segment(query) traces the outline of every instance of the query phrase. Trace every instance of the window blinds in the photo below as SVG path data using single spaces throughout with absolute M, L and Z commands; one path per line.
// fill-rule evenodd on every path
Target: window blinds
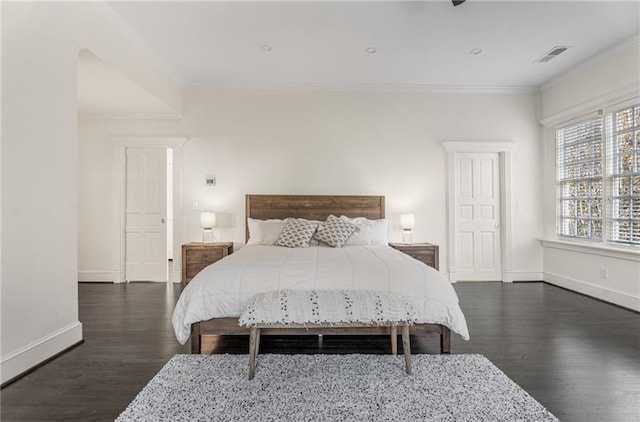
M 602 131 L 602 118 L 598 116 L 558 129 L 556 133 L 557 150 L 558 214 L 558 233 L 563 236 L 597 240 L 602 240 L 603 214 L 603 154 Z
M 607 187 L 609 191 L 607 215 L 607 237 L 611 242 L 640 245 L 640 103 L 613 112 L 607 116 Z

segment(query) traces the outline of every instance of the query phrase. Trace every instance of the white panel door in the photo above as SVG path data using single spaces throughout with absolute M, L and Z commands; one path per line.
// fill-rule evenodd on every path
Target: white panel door
M 456 174 L 455 198 L 456 214 L 456 225 L 457 279 L 461 281 L 498 281 L 502 280 L 501 261 L 500 202 L 500 176 L 499 153 L 457 153 L 455 162 Z
M 127 281 L 155 281 L 166 282 L 168 278 L 167 237 L 166 229 L 167 191 L 167 155 L 166 148 L 126 148 L 126 178 L 125 187 L 126 191 L 125 216 L 125 276 Z

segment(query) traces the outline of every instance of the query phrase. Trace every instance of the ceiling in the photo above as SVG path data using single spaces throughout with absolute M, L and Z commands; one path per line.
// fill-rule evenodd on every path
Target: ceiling
M 455 8 L 448 0 L 417 2 L 310 2 L 113 2 L 109 4 L 142 39 L 153 56 L 186 84 L 247 87 L 384 88 L 503 89 L 532 90 L 596 55 L 640 34 L 640 1 L 587 1 L 504 1 L 470 0 Z M 571 46 L 568 50 L 548 63 L 533 63 L 555 46 Z M 482 49 L 480 55 L 469 54 L 474 49 Z M 367 53 L 366 48 L 376 48 L 376 54 Z M 262 50 L 263 45 L 271 46 L 271 51 Z
M 175 114 L 174 111 L 149 92 L 112 67 L 106 64 L 97 57 L 87 50 L 81 50 L 78 57 L 77 78 L 77 101 L 78 111 L 88 117 L 93 114 L 101 114 L 106 113 L 111 115 L 118 114 Z

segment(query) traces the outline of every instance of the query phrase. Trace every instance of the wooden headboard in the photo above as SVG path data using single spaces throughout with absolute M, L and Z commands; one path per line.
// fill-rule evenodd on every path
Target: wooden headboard
M 337 216 L 344 215 L 352 218 L 359 217 L 365 217 L 371 219 L 378 219 L 385 218 L 385 196 L 311 195 L 248 195 L 246 197 L 246 218 L 264 219 L 282 219 L 290 217 L 324 221 L 330 213 Z M 248 226 L 245 220 L 245 241 L 249 236 Z

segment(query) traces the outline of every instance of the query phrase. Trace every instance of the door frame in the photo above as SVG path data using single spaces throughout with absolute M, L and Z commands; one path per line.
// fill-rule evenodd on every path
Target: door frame
M 512 251 L 512 223 L 511 200 L 511 159 L 512 152 L 515 148 L 515 144 L 510 141 L 496 141 L 492 142 L 480 141 L 446 141 L 441 143 L 446 152 L 447 158 L 446 162 L 447 210 L 448 242 L 448 267 L 449 281 L 453 283 L 457 282 L 457 269 L 456 241 L 457 223 L 456 216 L 457 202 L 455 192 L 455 187 L 457 182 L 456 165 L 457 155 L 461 153 L 498 153 L 499 159 L 500 205 L 501 247 L 501 274 L 502 282 L 513 282 L 513 273 L 511 261 Z
M 172 148 L 173 152 L 173 246 L 174 250 L 180 250 L 182 239 L 182 160 L 183 154 L 182 147 L 187 142 L 187 137 L 122 137 L 116 136 L 111 138 L 114 157 L 114 203 L 115 221 L 119 221 L 119 230 L 117 234 L 117 240 L 113 243 L 119 245 L 118 256 L 118 267 L 115 271 L 115 283 L 122 283 L 126 282 L 126 240 L 125 214 L 126 210 L 126 148 L 143 147 Z M 180 282 L 181 276 L 181 257 L 174 253 L 173 266 L 173 272 L 169 275 L 172 282 Z

